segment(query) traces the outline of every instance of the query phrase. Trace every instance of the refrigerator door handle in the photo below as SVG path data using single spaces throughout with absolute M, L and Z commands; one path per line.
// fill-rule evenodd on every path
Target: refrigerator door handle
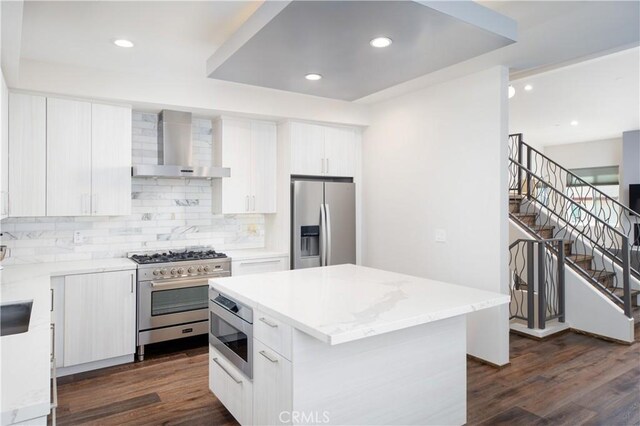
M 329 204 L 325 204 L 325 217 L 326 225 L 325 229 L 326 239 L 326 247 L 325 266 L 331 265 L 332 250 L 331 237 L 331 218 Z
M 326 219 L 325 205 L 320 203 L 320 266 L 326 266 L 326 248 L 327 244 L 326 227 L 327 224 Z

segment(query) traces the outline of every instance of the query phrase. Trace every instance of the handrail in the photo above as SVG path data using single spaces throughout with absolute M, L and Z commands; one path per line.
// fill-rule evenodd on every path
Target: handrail
M 623 204 L 622 204 L 603 192 L 593 185 L 587 182 L 583 179 L 578 176 L 555 161 L 546 156 L 535 148 L 525 142 L 521 138 L 520 143 L 527 147 L 538 154 L 546 160 L 552 163 L 573 177 L 600 194 L 605 198 L 609 199 L 613 203 L 619 206 L 623 210 L 625 210 L 633 216 L 637 216 L 640 217 L 640 215 Z M 523 135 L 521 134 L 514 134 L 517 135 Z
M 617 234 L 621 237 L 626 236 L 608 223 L 592 213 L 583 206 L 576 202 L 561 191 L 554 187 L 549 184 L 548 187 L 552 189 L 559 194 L 565 199 L 579 208 L 586 213 L 592 218 L 599 222 L 604 226 L 608 228 L 613 232 Z M 525 166 L 510 158 L 510 162 L 516 165 L 521 168 L 526 172 L 537 179 L 541 182 L 547 183 L 543 178 L 533 172 Z

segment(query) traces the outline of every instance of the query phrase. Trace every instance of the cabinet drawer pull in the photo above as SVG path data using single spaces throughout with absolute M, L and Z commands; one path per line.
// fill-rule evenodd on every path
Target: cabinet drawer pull
M 54 289 L 52 288 L 50 289 L 51 295 L 51 307 L 50 312 L 53 312 L 54 310 Z
M 277 363 L 278 361 L 278 359 L 274 358 L 265 351 L 264 350 L 262 351 L 258 352 L 272 363 Z
M 278 324 L 271 321 L 264 317 L 261 317 L 260 320 L 261 321 L 267 325 L 272 328 L 277 328 L 278 326 Z
M 218 358 L 213 358 L 213 360 L 228 376 L 238 384 L 242 384 L 242 380 L 239 380 L 234 377 L 218 360 Z

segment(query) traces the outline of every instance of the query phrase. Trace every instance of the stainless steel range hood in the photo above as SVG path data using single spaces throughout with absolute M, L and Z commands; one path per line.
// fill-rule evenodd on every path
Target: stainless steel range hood
M 191 130 L 192 114 L 187 112 L 164 110 L 160 113 L 158 125 L 158 165 L 141 164 L 132 166 L 132 176 L 137 177 L 197 178 L 205 179 L 230 177 L 230 169 L 221 167 L 197 167 L 192 164 L 192 134 Z

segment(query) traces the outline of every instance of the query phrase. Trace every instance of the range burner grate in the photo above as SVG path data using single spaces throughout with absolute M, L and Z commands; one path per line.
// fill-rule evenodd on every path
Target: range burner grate
M 202 260 L 206 260 L 226 258 L 226 254 L 217 252 L 214 250 L 205 250 L 203 251 L 189 251 L 175 252 L 171 251 L 162 253 L 157 253 L 145 255 L 137 255 L 135 254 L 131 256 L 132 260 L 139 264 L 146 264 L 163 263 L 185 261 Z

